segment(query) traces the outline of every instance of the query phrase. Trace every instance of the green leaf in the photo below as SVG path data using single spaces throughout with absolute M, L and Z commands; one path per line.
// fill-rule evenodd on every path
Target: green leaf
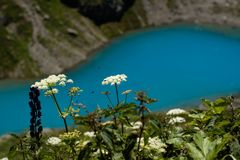
M 109 149 L 114 150 L 114 146 L 112 140 L 111 141 L 111 137 L 108 133 L 104 132 L 101 132 L 100 135 L 102 139 L 108 147 Z
M 189 155 L 195 160 L 204 160 L 204 157 L 200 150 L 197 149 L 193 143 L 187 143 L 186 146 L 189 151 Z
M 19 139 L 21 138 L 17 135 L 12 133 L 10 135 L 15 138 L 18 139 Z
M 233 160 L 238 160 L 232 155 L 228 155 L 224 156 L 221 160 L 225 160 L 227 157 L 231 157 L 232 159 Z
M 152 127 L 152 129 L 153 127 L 156 131 L 160 129 L 159 126 L 158 126 L 156 121 L 154 120 L 149 120 L 149 123 Z
M 167 140 L 168 145 L 169 144 L 172 144 L 177 147 L 177 148 L 182 146 L 183 142 L 184 142 L 182 138 L 174 138 Z
M 89 156 L 91 152 L 91 149 L 92 143 L 88 143 L 80 152 L 78 156 L 78 160 L 82 160 L 87 159 L 85 160 L 89 159 Z
M 220 114 L 224 111 L 225 111 L 226 106 L 225 108 L 225 106 L 217 106 L 213 107 L 215 115 L 216 114 Z
M 124 151 L 123 150 L 123 155 L 126 160 L 130 160 L 131 158 L 131 153 L 133 150 L 137 142 L 137 135 L 135 134 L 130 134 L 132 135 L 128 136 L 125 144 L 126 145 Z
M 125 158 L 124 158 L 122 153 L 114 153 L 112 159 L 115 160 L 125 160 Z

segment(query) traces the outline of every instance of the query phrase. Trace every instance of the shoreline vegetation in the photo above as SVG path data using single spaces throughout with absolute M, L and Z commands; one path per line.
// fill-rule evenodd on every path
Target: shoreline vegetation
M 108 90 L 101 93 L 107 97 L 107 108 L 97 108 L 93 112 L 89 112 L 87 108 L 82 104 L 76 104 L 74 100 L 81 95 L 82 90 L 78 87 L 74 86 L 69 88 L 67 99 L 70 97 L 70 103 L 64 110 L 59 105 L 55 95 L 61 93 L 61 88 L 68 85 L 72 86 L 74 81 L 63 74 L 53 75 L 36 82 L 31 86 L 29 94 L 30 120 L 30 128 L 28 132 L 3 136 L 0 140 L 0 157 L 7 157 L 10 159 L 60 159 L 70 158 L 75 159 L 114 159 L 118 160 L 129 159 L 138 160 L 147 158 L 151 160 L 158 159 L 187 159 L 192 158 L 193 160 L 206 159 L 210 160 L 219 159 L 235 159 L 239 158 L 239 141 L 240 135 L 239 131 L 240 103 L 240 98 L 233 96 L 219 98 L 213 101 L 202 99 L 202 107 L 185 110 L 178 108 L 171 109 L 167 111 L 153 113 L 147 107 L 158 100 L 148 97 L 143 91 L 136 92 L 134 100 L 128 98 L 128 94 L 131 94 L 132 90 L 126 90 L 119 94 L 119 88 L 121 84 L 126 82 L 128 77 L 124 74 L 120 74 L 107 77 L 102 81 L 102 85 L 109 85 L 115 88 L 114 98 L 110 99 Z M 61 129 L 43 129 L 41 122 L 42 117 L 41 104 L 39 100 L 40 92 L 52 99 L 59 114 L 59 118 L 63 120 L 65 128 Z M 68 126 L 67 118 L 73 119 L 74 124 L 73 128 Z M 81 115 L 79 110 L 84 110 L 88 115 Z

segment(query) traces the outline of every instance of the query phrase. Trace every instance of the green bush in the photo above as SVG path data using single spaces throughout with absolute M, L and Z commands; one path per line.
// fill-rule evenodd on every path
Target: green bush
M 17 139 L 17 143 L 12 147 L 7 155 L 9 159 L 44 159 L 48 160 L 63 159 L 72 159 L 133 160 L 145 160 L 178 159 L 183 160 L 187 159 L 200 160 L 231 159 L 235 160 L 240 158 L 239 150 L 240 148 L 239 141 L 240 135 L 239 131 L 240 117 L 240 111 L 237 105 L 233 105 L 234 97 L 226 97 L 220 98 L 212 102 L 204 99 L 202 102 L 205 107 L 204 109 L 197 109 L 185 110 L 177 108 L 172 109 L 167 112 L 152 113 L 147 106 L 155 102 L 156 100 L 147 96 L 144 92 L 137 92 L 135 101 L 128 101 L 128 95 L 131 94 L 131 90 L 127 90 L 120 95 L 119 90 L 120 84 L 127 80 L 127 76 L 122 74 L 105 78 L 102 83 L 104 85 L 112 85 L 115 91 L 116 99 L 116 104 L 110 99 L 109 92 L 103 92 L 109 102 L 104 109 L 98 108 L 92 112 L 88 112 L 87 108 L 83 105 L 74 103 L 74 99 L 79 96 L 82 90 L 78 87 L 70 87 L 69 92 L 70 102 L 68 107 L 63 112 L 57 101 L 55 94 L 58 94 L 58 86 L 64 86 L 74 82 L 62 74 L 57 76 L 53 75 L 36 83 L 31 87 L 46 91 L 44 95 L 52 97 L 55 103 L 60 116 L 63 120 L 65 127 L 65 132 L 61 132 L 53 136 L 42 136 L 38 142 L 34 141 L 32 137 L 27 134 L 24 136 L 13 136 Z M 67 117 L 73 119 L 76 127 L 74 129 L 68 128 L 66 121 Z M 86 111 L 88 115 L 81 115 L 80 110 Z M 39 143 L 33 148 L 29 148 L 33 143 Z

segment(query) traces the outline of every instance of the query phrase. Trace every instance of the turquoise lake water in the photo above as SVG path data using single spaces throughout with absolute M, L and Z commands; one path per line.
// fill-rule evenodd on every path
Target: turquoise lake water
M 148 107 L 153 111 L 170 109 L 175 106 L 180 107 L 187 106 L 199 103 L 201 98 L 212 98 L 223 95 L 237 94 L 240 90 L 240 76 L 239 72 L 240 66 L 240 39 L 232 36 L 193 26 L 178 26 L 159 29 L 152 29 L 130 34 L 115 41 L 100 51 L 90 60 L 85 65 L 81 65 L 77 68 L 67 73 L 68 77 L 75 81 L 74 85 L 78 86 L 84 90 L 76 101 L 85 104 L 90 111 L 98 105 L 102 107 L 106 106 L 108 100 L 99 92 L 106 91 L 114 92 L 114 87 L 101 85 L 102 80 L 107 76 L 125 73 L 128 77 L 128 81 L 121 84 L 120 91 L 131 89 L 135 91 L 141 90 L 146 91 L 151 97 L 159 99 L 157 103 Z M 0 107 L 1 111 L 0 122 L 0 134 L 23 131 L 24 129 L 28 129 L 29 123 L 28 90 L 31 82 L 9 81 L 0 83 Z M 63 123 L 59 117 L 54 105 L 51 99 L 43 96 L 43 93 L 40 98 L 42 102 L 43 114 L 43 127 L 63 127 Z M 66 90 L 62 89 L 57 96 L 62 107 L 66 107 L 69 103 Z M 112 94 L 112 100 L 114 101 L 114 94 Z

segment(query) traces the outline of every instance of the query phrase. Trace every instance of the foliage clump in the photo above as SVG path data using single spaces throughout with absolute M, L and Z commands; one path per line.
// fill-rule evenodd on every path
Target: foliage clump
M 15 135 L 15 137 L 18 141 L 11 149 L 7 156 L 11 159 L 17 158 L 18 159 L 51 159 L 75 159 L 130 160 L 144 160 L 179 159 L 184 160 L 191 159 L 195 160 L 236 159 L 240 159 L 239 148 L 240 130 L 239 126 L 240 122 L 240 110 L 238 106 L 234 105 L 234 97 L 226 97 L 220 98 L 212 102 L 204 99 L 201 101 L 205 107 L 204 109 L 192 109 L 187 111 L 179 108 L 169 110 L 168 112 L 152 113 L 148 106 L 156 101 L 156 99 L 150 98 L 143 92 L 136 92 L 136 96 L 135 100 L 128 102 L 127 95 L 131 94 L 131 90 L 123 91 L 123 99 L 119 93 L 120 82 L 127 81 L 127 76 L 122 74 L 108 77 L 103 80 L 103 85 L 112 85 L 116 96 L 116 105 L 110 98 L 109 91 L 103 93 L 110 102 L 102 108 L 98 107 L 90 113 L 84 105 L 74 103 L 74 99 L 80 95 L 78 87 L 70 87 L 69 91 L 70 101 L 68 108 L 63 113 L 56 100 L 55 94 L 52 90 L 61 83 L 61 79 L 55 77 L 60 76 L 51 76 L 57 79 L 57 81 L 41 81 L 47 86 L 43 89 L 50 91 L 61 117 L 64 121 L 66 131 L 53 136 L 42 136 L 33 150 L 28 150 L 32 143 L 32 138 L 27 134 L 23 137 Z M 69 131 L 66 120 L 68 117 L 74 121 L 74 125 Z M 84 110 L 87 114 L 84 115 L 80 114 L 80 110 Z M 67 81 L 66 75 L 60 75 L 65 81 Z M 42 86 L 38 83 L 34 83 L 33 87 Z

